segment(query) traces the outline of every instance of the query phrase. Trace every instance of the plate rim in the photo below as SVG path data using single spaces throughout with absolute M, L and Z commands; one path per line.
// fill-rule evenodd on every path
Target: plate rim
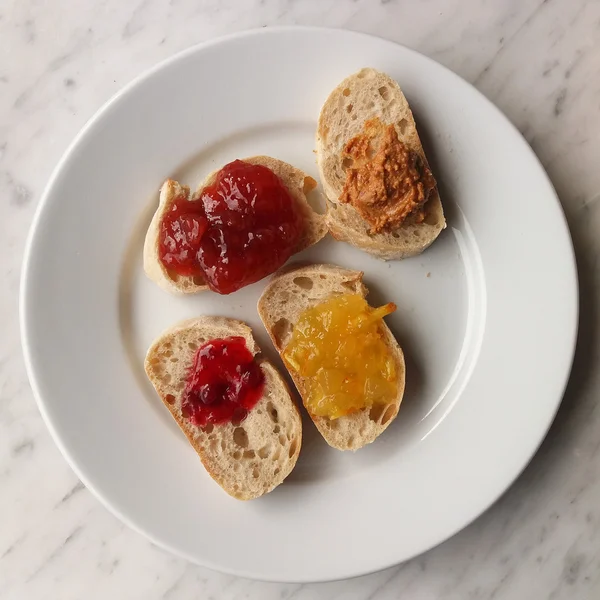
M 509 489 L 525 470 L 545 439 L 561 404 L 571 375 L 578 338 L 580 311 L 580 294 L 579 277 L 573 241 L 564 210 L 553 184 L 542 163 L 520 131 L 500 109 L 471 83 L 444 65 L 424 54 L 405 45 L 381 36 L 339 27 L 326 27 L 299 25 L 287 25 L 247 29 L 212 38 L 186 48 L 158 62 L 140 73 L 111 96 L 84 124 L 64 151 L 49 177 L 36 207 L 26 238 L 23 254 L 19 292 L 19 321 L 21 346 L 28 380 L 40 414 L 55 444 L 71 469 L 85 486 L 105 508 L 130 528 L 143 536 L 156 546 L 190 562 L 226 574 L 256 580 L 283 583 L 313 583 L 343 580 L 370 574 L 404 563 L 440 545 L 470 525 L 490 509 Z M 268 577 L 214 563 L 209 560 L 199 559 L 157 538 L 149 531 L 137 526 L 104 496 L 78 466 L 75 458 L 69 454 L 56 430 L 49 414 L 33 367 L 31 341 L 28 325 L 27 305 L 30 264 L 33 257 L 33 244 L 43 214 L 47 206 L 53 189 L 65 166 L 89 131 L 118 101 L 136 87 L 171 65 L 191 55 L 213 46 L 224 45 L 233 40 L 250 37 L 285 33 L 293 31 L 342 33 L 395 45 L 444 71 L 456 80 L 466 85 L 490 108 L 500 117 L 504 124 L 520 137 L 549 187 L 558 208 L 568 243 L 569 255 L 564 257 L 574 278 L 572 291 L 574 308 L 570 324 L 569 357 L 559 394 L 543 428 L 543 433 L 531 452 L 520 460 L 521 466 L 502 486 L 501 490 L 473 516 L 441 537 L 433 544 L 427 543 L 419 550 L 399 561 L 392 561 L 375 568 L 360 570 L 353 569 L 349 572 L 332 577 L 281 579 L 275 575 Z

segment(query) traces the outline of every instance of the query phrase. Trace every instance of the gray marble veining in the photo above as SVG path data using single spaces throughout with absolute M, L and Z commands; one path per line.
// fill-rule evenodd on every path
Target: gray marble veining
M 600 221 L 600 3 L 593 0 L 418 0 L 193 0 L 120 2 L 116 0 L 44 3 L 10 0 L 0 4 L 0 267 L 4 281 L 0 301 L 0 599 L 91 599 L 107 597 L 176 600 L 194 597 L 236 599 L 387 599 L 433 600 L 592 599 L 600 597 L 600 374 L 599 363 Z M 107 512 L 76 479 L 53 444 L 34 403 L 22 362 L 17 318 L 19 276 L 25 236 L 42 189 L 58 159 L 78 130 L 104 101 L 144 69 L 190 45 L 231 31 L 280 24 L 316 24 L 362 30 L 403 43 L 441 62 L 471 82 L 502 109 L 528 140 L 545 166 L 561 198 L 573 236 L 581 282 L 581 332 L 572 377 L 556 421 L 532 463 L 496 505 L 461 533 L 432 551 L 393 569 L 354 580 L 312 585 L 282 585 L 248 581 L 198 568 L 158 550 Z

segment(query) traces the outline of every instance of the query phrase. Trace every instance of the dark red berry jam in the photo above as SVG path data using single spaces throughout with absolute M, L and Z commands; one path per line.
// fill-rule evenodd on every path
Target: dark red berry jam
M 266 167 L 237 160 L 221 168 L 212 184 L 203 189 L 198 199 L 194 201 L 175 202 L 172 209 L 164 216 L 161 228 L 160 257 L 165 267 L 181 275 L 202 275 L 212 290 L 222 294 L 227 294 L 261 279 L 280 268 L 296 250 L 302 234 L 303 222 L 297 203 L 278 176 Z
M 194 424 L 202 427 L 210 423 L 215 424 L 233 421 L 242 421 L 262 396 L 264 388 L 264 373 L 247 347 L 243 337 L 229 337 L 210 341 L 202 345 L 197 351 L 185 385 L 182 401 L 182 410 L 183 416 L 190 419 Z

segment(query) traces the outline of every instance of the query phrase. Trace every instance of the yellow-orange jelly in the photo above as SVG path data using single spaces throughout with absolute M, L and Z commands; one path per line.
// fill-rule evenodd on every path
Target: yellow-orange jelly
M 375 309 L 371 308 L 362 296 L 353 293 L 334 297 L 306 310 L 301 314 L 283 354 L 284 359 L 288 366 L 306 379 L 305 406 L 311 414 L 335 419 L 366 407 L 393 402 L 397 395 L 397 372 L 394 358 L 384 340 L 381 327 L 383 317 L 395 311 L 396 305 L 391 303 Z

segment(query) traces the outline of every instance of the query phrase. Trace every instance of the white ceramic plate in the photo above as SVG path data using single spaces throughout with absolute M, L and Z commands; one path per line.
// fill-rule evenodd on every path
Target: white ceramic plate
M 532 151 L 511 124 L 475 89 L 435 62 L 391 42 L 347 31 L 286 28 L 245 33 L 195 47 L 158 66 L 123 90 L 89 122 L 58 165 L 40 204 L 27 250 L 22 289 L 22 330 L 28 371 L 40 409 L 60 449 L 84 483 L 120 518 L 161 546 L 201 564 L 227 572 L 265 580 L 310 581 L 349 577 L 390 566 L 431 548 L 466 525 L 494 502 L 526 465 L 548 429 L 561 398 L 572 361 L 577 324 L 577 279 L 570 237 L 555 192 Z M 265 497 L 245 504 L 229 498 L 210 478 L 144 377 L 143 356 L 152 339 L 173 322 L 201 314 L 219 314 L 244 319 L 254 327 L 264 351 L 274 354 L 255 311 L 263 281 L 224 298 L 211 293 L 182 298 L 171 297 L 149 282 L 142 273 L 142 243 L 163 179 L 172 176 L 194 187 L 209 171 L 237 157 L 267 153 L 317 175 L 313 151 L 317 115 L 327 95 L 343 78 L 364 66 L 378 67 L 399 81 L 412 106 L 439 185 L 449 227 L 423 256 L 398 262 L 383 263 L 343 243 L 326 240 L 295 259 L 335 263 L 365 271 L 373 303 L 394 300 L 399 310 L 388 320 L 407 356 L 407 390 L 398 418 L 377 442 L 353 455 L 330 449 L 307 419 L 302 452 L 296 468 L 283 485 Z

